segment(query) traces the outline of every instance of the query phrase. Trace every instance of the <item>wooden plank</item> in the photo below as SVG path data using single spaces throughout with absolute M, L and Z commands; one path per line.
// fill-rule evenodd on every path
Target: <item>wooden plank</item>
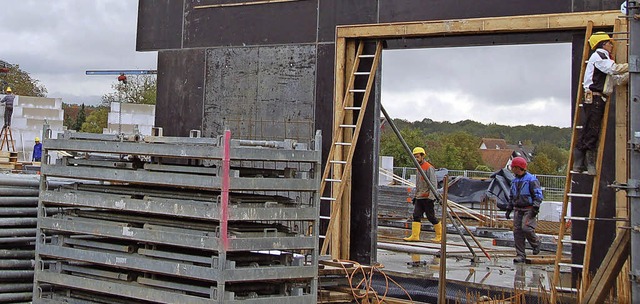
M 615 87 L 615 100 L 616 104 L 615 111 L 615 160 L 615 180 L 620 181 L 627 181 L 629 174 L 628 167 L 629 151 L 626 146 L 629 141 L 629 136 L 628 125 L 630 127 L 628 111 L 629 107 L 628 90 L 628 85 Z M 622 268 L 617 279 L 618 303 L 631 303 L 630 290 L 630 281 L 627 274 L 630 272 L 630 267 L 627 261 Z M 626 63 L 628 60 L 628 54 L 627 41 L 628 35 L 624 34 L 614 34 L 615 43 L 615 48 L 614 52 L 617 63 Z M 629 202 L 626 191 L 616 191 L 616 218 L 629 218 Z M 620 32 L 628 32 L 628 25 L 625 19 L 621 19 Z M 619 228 L 629 224 L 617 221 L 616 226 Z
M 339 255 L 341 259 L 350 259 L 351 203 L 351 183 L 350 179 L 342 181 L 346 183 L 341 202 L 341 210 L 339 220 L 342 223 L 339 230 L 340 237 L 337 239 L 340 243 L 340 250 Z M 355 41 L 349 41 L 347 44 L 347 53 L 346 62 L 345 79 L 353 78 L 350 82 L 351 88 L 355 89 L 355 76 L 351 75 L 352 71 L 357 71 L 353 69 L 356 64 L 357 48 Z M 355 123 L 354 115 L 354 111 L 346 111 L 343 121 L 344 124 L 350 125 Z M 353 142 L 353 130 L 345 128 L 342 138 L 344 142 Z M 353 94 L 345 94 L 344 107 L 354 106 L 354 98 Z M 344 146 L 339 150 L 342 150 L 341 154 L 345 157 L 349 154 L 349 150 L 354 147 Z M 349 162 L 348 166 L 352 166 L 352 161 Z
M 604 303 L 616 277 L 629 257 L 630 245 L 630 231 L 627 229 L 622 229 L 621 233 L 618 234 L 612 245 L 609 249 L 602 263 L 591 282 L 589 287 L 582 298 L 581 303 Z
M 556 30 L 577 30 L 584 29 L 589 21 L 593 21 L 595 27 L 606 27 L 613 26 L 621 12 L 615 11 L 602 11 L 556 14 L 527 15 L 489 18 L 458 19 L 415 22 L 389 23 L 361 25 L 337 26 L 337 36 L 348 38 L 388 38 L 411 37 L 424 37 L 438 35 L 466 35 L 473 34 L 530 32 Z

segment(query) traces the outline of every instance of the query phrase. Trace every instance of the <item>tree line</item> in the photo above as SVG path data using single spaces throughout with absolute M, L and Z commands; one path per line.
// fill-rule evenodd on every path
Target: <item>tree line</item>
M 427 151 L 429 160 L 435 167 L 457 170 L 471 170 L 492 171 L 487 165 L 483 163 L 479 148 L 483 138 L 494 138 L 503 139 L 509 144 L 516 144 L 520 142 L 529 147 L 533 147 L 533 160 L 529 165 L 529 171 L 538 174 L 565 175 L 568 158 L 571 135 L 571 128 L 529 125 L 523 126 L 508 126 L 491 123 L 487 125 L 470 120 L 453 123 L 447 121 L 439 122 L 426 118 L 421 121 L 410 122 L 402 119 L 393 119 L 409 147 L 423 146 Z M 390 156 L 394 157 L 394 166 L 401 167 L 414 167 L 409 155 L 404 149 L 391 128 L 383 128 L 380 145 L 380 155 Z

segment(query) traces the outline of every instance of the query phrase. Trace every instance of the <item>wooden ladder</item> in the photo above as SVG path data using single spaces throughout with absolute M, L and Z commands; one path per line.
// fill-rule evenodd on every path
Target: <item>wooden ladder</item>
M 341 236 L 341 224 L 342 210 L 348 203 L 350 195 L 345 195 L 346 190 L 351 181 L 352 161 L 370 95 L 374 87 L 375 76 L 382 54 L 382 41 L 367 41 L 361 40 L 358 44 L 354 57 L 350 58 L 353 66 L 349 74 L 344 92 L 336 92 L 335 116 L 331 147 L 322 177 L 320 194 L 325 196 L 325 190 L 330 189 L 330 196 L 321 197 L 321 202 L 330 204 L 330 216 L 320 216 L 320 220 L 329 220 L 325 236 L 320 235 L 324 240 L 320 254 L 326 255 L 331 244 L 331 257 L 336 258 L 348 258 L 341 248 L 347 245 L 340 245 L 344 240 Z M 366 45 L 375 42 L 375 51 L 366 53 Z M 356 84 L 361 84 L 366 79 L 366 87 L 355 88 Z M 360 69 L 361 63 L 365 70 Z
M 584 97 L 584 90 L 582 86 L 587 61 L 590 54 L 590 47 L 588 41 L 593 29 L 593 22 L 589 21 L 585 33 L 585 42 L 582 57 L 583 58 L 575 107 L 572 133 L 571 146 L 568 162 L 567 171 L 560 223 L 560 229 L 558 237 L 556 256 L 554 267 L 554 272 L 551 284 L 551 303 L 558 303 L 559 293 L 575 293 L 579 301 L 588 288 L 590 282 L 589 273 L 594 231 L 596 221 L 600 220 L 597 216 L 597 210 L 602 164 L 608 121 L 608 116 L 611 100 L 605 102 L 604 114 L 602 119 L 595 162 L 596 168 L 596 174 L 592 176 L 585 173 L 572 171 L 573 159 L 579 132 L 582 128 L 582 101 Z M 585 217 L 567 216 L 570 198 L 590 198 L 589 215 Z M 584 246 L 583 264 L 563 263 L 562 261 L 564 244 Z M 572 221 L 587 221 L 587 230 L 584 240 L 564 239 L 567 227 Z M 592 188 L 591 193 L 575 193 L 572 188 L 572 182 L 574 175 L 583 175 L 592 178 Z M 560 267 L 567 267 L 571 269 L 580 269 L 578 279 L 576 284 L 577 288 L 570 286 L 562 286 L 560 278 Z M 615 23 L 614 32 L 618 31 L 619 23 Z
M 5 143 L 7 147 L 7 151 L 12 152 L 16 152 L 15 145 L 10 126 L 3 126 L 2 130 L 0 133 L 1 142 L 0 147 L 0 151 L 4 150 Z

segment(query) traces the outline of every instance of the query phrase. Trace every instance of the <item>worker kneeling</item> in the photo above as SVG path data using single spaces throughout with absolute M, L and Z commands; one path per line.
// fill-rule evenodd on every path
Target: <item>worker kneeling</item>
M 525 247 L 525 240 L 528 241 L 533 249 L 533 254 L 536 255 L 540 253 L 540 241 L 535 232 L 537 225 L 537 216 L 543 197 L 540 184 L 536 176 L 526 171 L 527 167 L 527 161 L 521 157 L 515 157 L 512 161 L 510 170 L 514 173 L 515 177 L 511 183 L 510 196 L 507 209 L 505 216 L 509 219 L 512 212 L 514 212 L 513 227 L 513 232 L 516 252 L 516 256 L 513 263 L 524 263 L 526 258 Z
M 440 242 L 442 234 L 442 224 L 435 215 L 434 205 L 435 199 L 435 194 L 431 192 L 426 180 L 419 174 L 417 174 L 416 183 L 416 188 L 414 200 L 414 207 L 412 227 L 412 234 L 408 237 L 403 239 L 406 241 L 420 241 L 421 223 L 422 214 L 425 214 L 429 221 L 433 224 L 436 236 L 431 240 L 435 242 Z M 423 147 L 416 147 L 413 151 L 414 156 L 432 185 L 437 185 L 437 181 L 434 167 L 430 163 L 425 160 L 426 153 Z

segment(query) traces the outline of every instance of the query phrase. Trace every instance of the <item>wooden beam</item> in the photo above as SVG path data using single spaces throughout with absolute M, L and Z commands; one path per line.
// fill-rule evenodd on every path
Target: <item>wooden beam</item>
M 612 245 L 609 249 L 601 265 L 595 275 L 581 301 L 582 304 L 593 303 L 604 303 L 613 284 L 622 267 L 628 259 L 630 248 L 630 233 L 629 229 L 623 229 L 617 236 Z
M 585 28 L 588 21 L 593 21 L 595 27 L 608 27 L 613 26 L 620 13 L 619 11 L 597 11 L 590 12 L 513 16 L 505 17 L 464 19 L 444 20 L 413 22 L 388 23 L 361 25 L 337 26 L 337 37 L 350 38 L 368 38 L 372 39 L 389 38 L 424 37 L 439 35 L 460 35 L 502 33 L 528 32 L 562 30 L 581 30 Z
M 627 181 L 629 175 L 628 168 L 629 150 L 626 148 L 629 141 L 629 118 L 628 111 L 629 107 L 628 90 L 628 85 L 623 85 L 615 88 L 615 160 L 615 181 Z M 615 53 L 616 62 L 625 64 L 628 60 L 628 35 L 621 33 L 628 32 L 628 25 L 625 19 L 619 19 L 620 26 L 619 26 L 621 34 L 613 35 L 615 47 L 614 53 Z M 631 303 L 630 281 L 628 277 L 630 270 L 629 262 L 623 266 L 617 279 L 617 291 L 618 303 Z M 629 218 L 629 200 L 625 191 L 616 191 L 616 218 Z M 628 226 L 628 223 L 618 222 L 615 224 L 619 228 L 624 226 Z M 619 234 L 622 231 L 618 230 Z

